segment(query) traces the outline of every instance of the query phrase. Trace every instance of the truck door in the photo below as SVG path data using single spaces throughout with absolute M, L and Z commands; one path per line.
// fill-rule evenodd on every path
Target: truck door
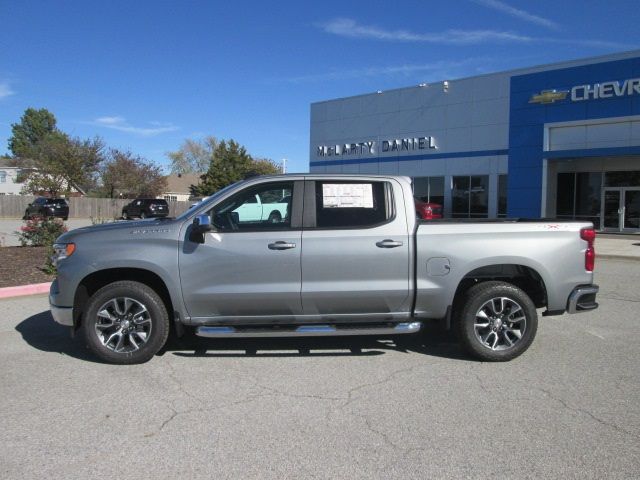
M 410 241 L 401 187 L 397 182 L 360 180 L 354 181 L 318 181 L 305 181 L 305 202 L 302 261 L 302 302 L 304 315 L 320 315 L 338 319 L 337 315 L 368 314 L 368 319 L 388 318 L 394 314 L 407 314 L 410 310 L 409 256 L 410 252 Z
M 250 186 L 228 198 L 222 200 L 209 211 L 215 231 L 205 235 L 205 243 L 201 244 L 190 241 L 186 232 L 182 251 L 179 260 L 180 275 L 183 295 L 187 309 L 191 317 L 204 323 L 208 319 L 226 317 L 230 320 L 246 317 L 286 317 L 301 314 L 301 301 L 300 297 L 301 279 L 300 267 L 302 200 L 303 181 L 279 181 Z M 238 214 L 245 204 L 256 205 L 256 196 L 263 198 L 280 198 L 283 190 L 294 197 L 294 205 L 291 214 L 277 223 L 256 219 L 252 216 L 242 217 Z

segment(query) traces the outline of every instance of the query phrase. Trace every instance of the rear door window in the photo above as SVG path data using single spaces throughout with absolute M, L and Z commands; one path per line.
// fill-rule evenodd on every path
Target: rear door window
M 376 181 L 367 182 L 359 181 L 348 182 L 342 181 L 317 181 L 315 195 L 316 211 L 316 228 L 368 228 L 383 224 L 390 220 L 393 215 L 391 196 L 391 187 L 388 182 Z

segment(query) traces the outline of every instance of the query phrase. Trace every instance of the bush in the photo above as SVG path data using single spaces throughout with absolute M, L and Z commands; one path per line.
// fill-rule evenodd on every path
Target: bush
M 67 231 L 63 221 L 55 218 L 47 217 L 37 217 L 35 218 L 26 220 L 24 225 L 18 233 L 20 243 L 23 247 L 28 246 L 43 246 L 47 247 L 47 259 L 43 269 L 46 273 L 55 274 L 56 270 L 51 261 L 51 257 L 53 254 L 53 244 L 58 237 Z
M 56 239 L 58 237 L 67 231 L 67 229 L 62 221 L 58 219 L 49 217 L 37 217 L 25 221 L 25 224 L 18 233 L 20 242 L 22 246 L 52 246 Z

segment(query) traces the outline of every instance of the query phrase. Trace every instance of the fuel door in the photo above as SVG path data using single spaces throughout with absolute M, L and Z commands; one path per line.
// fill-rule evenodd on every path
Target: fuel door
M 451 268 L 449 259 L 445 257 L 433 257 L 427 260 L 427 274 L 430 276 L 444 276 L 449 274 Z

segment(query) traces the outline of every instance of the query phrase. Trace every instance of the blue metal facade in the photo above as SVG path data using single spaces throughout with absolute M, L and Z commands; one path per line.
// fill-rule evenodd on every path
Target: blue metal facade
M 591 99 L 574 102 L 568 99 L 548 104 L 529 104 L 531 96 L 545 90 L 568 90 L 577 85 L 592 85 L 603 82 L 618 81 L 640 77 L 640 58 L 633 58 L 515 76 L 510 77 L 510 113 L 508 167 L 508 215 L 512 217 L 540 217 L 543 180 L 543 159 L 619 155 L 640 155 L 640 145 L 625 147 L 587 149 L 544 152 L 544 127 L 546 123 L 576 121 L 640 115 L 640 95 L 629 95 L 624 97 Z

